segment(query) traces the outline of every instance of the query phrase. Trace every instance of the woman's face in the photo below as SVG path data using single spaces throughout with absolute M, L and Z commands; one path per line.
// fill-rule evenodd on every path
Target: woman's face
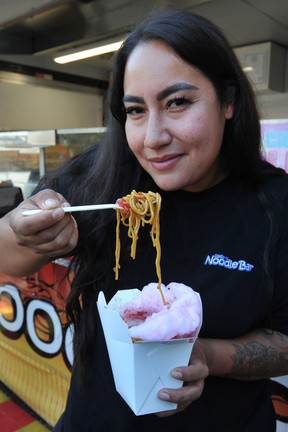
M 219 182 L 226 174 L 219 156 L 223 137 L 223 133 L 226 119 L 230 119 L 234 113 L 232 105 L 221 107 L 217 98 L 214 86 L 211 81 L 196 68 L 185 62 L 167 45 L 161 41 L 151 41 L 137 46 L 129 56 L 124 75 L 124 103 L 127 114 L 125 129 L 129 146 L 143 168 L 149 173 L 160 188 L 167 191 L 181 189 L 197 192 L 210 187 Z

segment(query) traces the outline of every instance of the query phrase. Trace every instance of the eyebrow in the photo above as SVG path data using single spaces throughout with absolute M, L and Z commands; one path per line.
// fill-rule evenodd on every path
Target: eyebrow
M 183 90 L 191 89 L 194 90 L 200 90 L 197 86 L 183 82 L 182 82 L 175 84 L 168 87 L 159 92 L 156 97 L 158 101 L 161 101 L 172 94 L 178 91 Z M 124 95 L 123 100 L 123 102 L 132 102 L 137 103 L 144 104 L 144 98 L 127 94 L 128 95 Z
M 157 94 L 157 100 L 160 101 L 164 99 L 174 93 L 181 90 L 185 90 L 190 89 L 195 90 L 199 90 L 199 88 L 197 86 L 183 82 L 181 82 L 170 86 L 164 89 Z

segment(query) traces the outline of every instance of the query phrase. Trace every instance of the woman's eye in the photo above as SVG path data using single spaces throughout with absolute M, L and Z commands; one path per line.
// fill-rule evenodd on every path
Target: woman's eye
M 129 107 L 125 107 L 125 111 L 127 115 L 137 115 L 142 114 L 144 110 L 142 110 L 144 109 L 138 106 L 127 106 Z
M 192 100 L 185 97 L 176 97 L 168 102 L 168 109 L 171 108 L 176 108 L 181 107 L 186 105 L 190 105 L 192 104 Z

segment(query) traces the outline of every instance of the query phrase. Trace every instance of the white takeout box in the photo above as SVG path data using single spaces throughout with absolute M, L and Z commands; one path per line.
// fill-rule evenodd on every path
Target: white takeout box
M 136 415 L 141 415 L 176 409 L 176 404 L 161 400 L 156 396 L 161 388 L 180 388 L 184 382 L 174 379 L 170 374 L 171 370 L 178 366 L 186 366 L 189 362 L 193 346 L 202 324 L 202 317 L 195 337 L 158 342 L 133 342 L 129 334 L 127 325 L 122 319 L 118 312 L 120 306 L 139 294 L 139 289 L 119 290 L 107 305 L 103 292 L 99 293 L 97 305 L 106 341 L 116 389 Z M 199 295 L 200 306 L 201 300 Z

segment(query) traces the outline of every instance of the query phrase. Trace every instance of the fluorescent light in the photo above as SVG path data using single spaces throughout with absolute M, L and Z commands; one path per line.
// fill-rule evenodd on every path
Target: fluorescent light
M 251 72 L 255 69 L 251 66 L 245 66 L 244 68 L 243 66 L 243 71 L 246 72 Z
M 54 58 L 55 63 L 64 64 L 75 61 L 83 59 L 88 58 L 107 53 L 116 51 L 119 49 L 123 42 L 123 40 L 120 41 L 112 43 L 106 45 L 93 48 L 84 50 Z

